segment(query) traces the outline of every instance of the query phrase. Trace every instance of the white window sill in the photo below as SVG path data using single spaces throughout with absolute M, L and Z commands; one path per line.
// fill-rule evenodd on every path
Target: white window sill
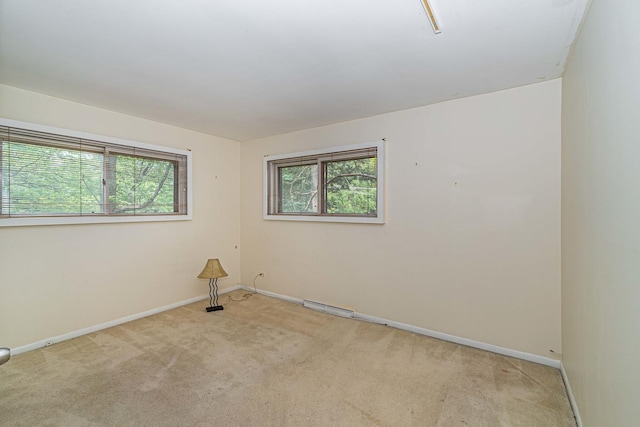
M 66 217 L 25 217 L 0 219 L 0 227 L 34 226 L 57 225 L 90 224 L 115 223 L 153 222 L 176 221 L 192 220 L 192 215 L 159 215 L 155 216 L 151 215 L 147 216 L 90 216 Z
M 266 220 L 289 221 L 321 222 L 351 223 L 374 224 L 384 224 L 384 218 L 376 217 L 358 217 L 340 216 L 318 215 L 265 215 L 262 217 Z

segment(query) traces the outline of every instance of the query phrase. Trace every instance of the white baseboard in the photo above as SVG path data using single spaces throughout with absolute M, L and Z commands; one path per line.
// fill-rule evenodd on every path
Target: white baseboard
M 354 318 L 381 324 L 435 338 L 488 351 L 561 369 L 561 362 L 557 360 L 528 353 L 497 346 L 473 340 L 426 329 L 361 313 L 355 312 Z M 182 306 L 206 299 L 209 295 L 203 295 L 197 297 L 160 307 L 107 322 L 61 335 L 42 340 L 12 349 L 10 354 L 15 355 L 101 330 Z M 302 305 L 305 300 L 259 289 L 254 289 L 260 294 L 297 304 Z M 253 287 L 237 285 L 220 291 L 219 296 L 236 290 L 254 291 Z M 563 377 L 568 387 L 566 376 L 563 370 Z M 567 387 L 568 393 L 570 389 Z
M 255 291 L 259 294 L 294 303 L 299 305 L 303 305 L 304 301 L 303 299 L 300 299 L 267 291 L 251 287 L 243 286 L 242 285 L 242 289 L 249 291 Z
M 41 340 L 25 345 L 11 349 L 11 355 L 17 355 L 29 351 L 48 346 L 67 340 L 108 328 L 166 311 L 196 302 L 207 299 L 210 295 L 204 295 L 192 298 L 164 306 L 156 308 L 143 312 L 131 315 L 86 328 L 81 329 L 61 335 Z M 220 290 L 218 295 L 222 295 L 236 290 L 243 289 L 240 285 Z
M 414 326 L 377 317 L 359 313 L 355 313 L 355 318 L 377 323 L 381 323 L 396 328 L 435 338 L 475 348 L 528 361 L 560 369 L 560 361 L 550 358 L 510 349 L 448 334 Z
M 384 325 L 447 341 L 504 355 L 560 369 L 561 363 L 559 360 L 497 346 L 473 340 L 418 327 L 361 313 L 355 312 L 354 318 Z M 302 305 L 304 300 L 283 295 L 259 289 L 256 289 L 257 293 L 268 296 Z M 243 286 L 243 289 L 251 291 L 255 288 Z
M 583 427 L 583 423 L 582 423 L 577 404 L 570 385 L 569 379 L 563 364 L 561 363 L 560 369 L 565 387 L 571 407 L 573 411 L 577 426 L 578 427 Z

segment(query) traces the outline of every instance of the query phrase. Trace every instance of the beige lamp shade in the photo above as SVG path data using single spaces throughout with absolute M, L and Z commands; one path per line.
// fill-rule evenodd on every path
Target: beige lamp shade
M 228 275 L 220 264 L 219 259 L 209 259 L 206 264 L 202 272 L 196 277 L 205 279 L 225 277 Z

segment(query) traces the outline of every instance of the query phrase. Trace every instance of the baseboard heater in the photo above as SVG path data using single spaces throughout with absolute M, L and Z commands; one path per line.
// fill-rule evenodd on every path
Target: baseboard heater
M 303 306 L 307 308 L 326 313 L 342 317 L 349 318 L 354 318 L 354 312 L 355 311 L 337 307 L 322 303 L 308 300 L 303 300 Z

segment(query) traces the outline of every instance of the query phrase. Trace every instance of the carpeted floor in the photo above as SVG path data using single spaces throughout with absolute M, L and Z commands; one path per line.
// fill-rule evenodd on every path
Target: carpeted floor
M 559 370 L 379 325 L 319 313 L 297 305 L 256 294 L 242 301 L 226 303 L 229 295 L 221 296 L 225 311 L 206 314 L 207 300 L 13 357 L 8 363 L 0 367 L 0 425 L 7 426 L 325 426 L 575 426 Z M 246 292 L 234 292 L 231 296 L 240 300 Z

